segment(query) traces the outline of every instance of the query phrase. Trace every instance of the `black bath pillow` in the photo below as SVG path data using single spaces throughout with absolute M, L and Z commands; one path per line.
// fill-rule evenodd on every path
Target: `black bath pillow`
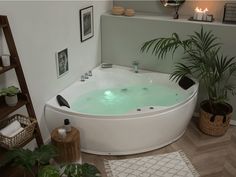
M 185 76 L 183 76 L 179 81 L 178 83 L 180 87 L 184 89 L 185 90 L 186 90 L 191 87 L 191 86 L 195 84 L 195 82 L 191 79 Z
M 65 106 L 69 108 L 70 108 L 70 107 L 69 103 L 65 100 L 66 99 L 61 96 L 62 95 L 57 95 L 57 97 L 56 97 L 59 105 L 61 106 Z

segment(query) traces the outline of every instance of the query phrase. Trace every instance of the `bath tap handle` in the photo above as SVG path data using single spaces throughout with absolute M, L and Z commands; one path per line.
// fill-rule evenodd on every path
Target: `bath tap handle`
M 134 66 L 138 66 L 139 64 L 139 62 L 137 61 L 133 61 L 132 64 Z
M 85 76 L 83 75 L 82 74 L 81 79 L 82 82 L 85 81 Z
M 139 62 L 138 61 L 134 61 L 132 62 L 133 68 L 135 73 L 138 73 L 138 68 Z
M 85 73 L 85 79 L 88 79 L 89 78 L 89 74 L 87 73 Z
M 88 73 L 89 76 L 92 76 L 92 72 L 91 69 Z

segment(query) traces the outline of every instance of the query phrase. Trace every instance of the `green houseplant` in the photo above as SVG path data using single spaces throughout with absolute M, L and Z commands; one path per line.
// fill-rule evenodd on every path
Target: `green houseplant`
M 29 174 L 31 174 L 29 175 L 35 177 L 38 175 L 37 174 L 43 166 L 48 164 L 50 159 L 56 156 L 56 151 L 53 145 L 44 145 L 32 151 L 28 149 L 19 148 L 11 150 L 6 153 L 5 160 L 0 163 L 0 166 L 3 166 L 7 164 L 10 164 L 14 166 L 19 166 L 23 168 L 24 170 L 24 175 Z
M 177 63 L 174 71 L 171 75 L 171 79 L 178 81 L 182 76 L 191 76 L 196 78 L 205 88 L 208 95 L 208 99 L 201 102 L 200 107 L 200 113 L 199 126 L 202 131 L 207 134 L 216 136 L 223 135 L 227 130 L 231 116 L 232 110 L 232 106 L 227 103 L 229 92 L 234 95 L 235 93 L 235 88 L 230 79 L 235 76 L 236 70 L 236 64 L 235 57 L 224 56 L 221 52 L 221 45 L 218 41 L 218 38 L 214 35 L 212 31 L 205 31 L 202 27 L 200 32 L 194 32 L 194 34 L 187 37 L 187 39 L 181 40 L 178 34 L 174 33 L 170 37 L 153 39 L 144 43 L 141 48 L 141 52 L 146 52 L 151 51 L 153 55 L 157 56 L 158 58 L 163 59 L 170 51 L 173 57 L 178 48 L 182 48 L 184 51 L 182 62 Z
M 8 106 L 15 106 L 17 104 L 18 100 L 17 94 L 19 93 L 19 88 L 18 88 L 14 86 L 9 86 L 11 87 L 3 88 L 0 90 L 0 96 L 5 96 L 5 101 Z
M 38 148 L 32 151 L 28 149 L 19 148 L 8 151 L 5 157 L 5 161 L 0 162 L 0 167 L 1 167 L 7 164 L 10 164 L 14 166 L 19 166 L 23 168 L 24 170 L 24 176 L 41 177 L 93 177 L 97 177 L 101 176 L 100 173 L 97 168 L 93 165 L 87 163 L 81 164 L 74 164 L 54 165 L 50 165 L 49 163 L 50 159 L 56 156 L 57 154 L 55 147 L 52 145 L 43 145 Z
M 54 166 L 49 165 L 44 167 L 39 173 L 38 177 L 64 177 L 62 176 L 71 177 L 101 177 L 101 175 L 98 169 L 93 165 L 86 163 L 82 164 L 67 164 L 63 165 L 59 168 Z

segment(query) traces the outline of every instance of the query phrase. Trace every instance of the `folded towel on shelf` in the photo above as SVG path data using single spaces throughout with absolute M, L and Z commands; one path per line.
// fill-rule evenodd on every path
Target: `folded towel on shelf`
M 12 135 L 16 135 L 18 133 L 14 133 L 17 132 L 19 133 L 23 128 L 21 126 L 20 122 L 16 120 L 14 121 L 8 125 L 4 128 L 0 130 L 0 133 L 5 136 L 10 137 L 12 137 Z
M 25 129 L 21 127 L 22 128 L 20 128 L 14 132 L 10 135 L 9 136 L 9 137 L 13 137 L 19 133 L 23 130 Z

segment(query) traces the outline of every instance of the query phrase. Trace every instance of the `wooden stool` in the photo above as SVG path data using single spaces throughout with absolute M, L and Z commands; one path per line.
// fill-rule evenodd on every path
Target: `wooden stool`
M 76 128 L 72 127 L 71 131 L 68 133 L 64 139 L 61 138 L 58 132 L 58 130 L 59 128 L 54 129 L 51 133 L 51 140 L 53 145 L 57 148 L 58 152 L 58 156 L 55 157 L 55 159 L 58 163 L 71 162 L 79 161 L 80 159 L 80 136 L 79 132 Z

